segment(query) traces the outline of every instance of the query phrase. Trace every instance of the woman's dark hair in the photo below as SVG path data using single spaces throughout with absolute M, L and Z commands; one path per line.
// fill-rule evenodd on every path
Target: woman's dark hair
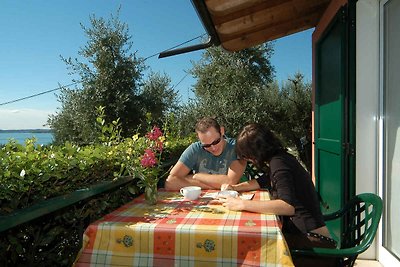
M 256 167 L 261 170 L 267 168 L 267 164 L 274 155 L 280 151 L 284 151 L 285 150 L 280 140 L 275 136 L 273 132 L 266 127 L 262 125 L 257 123 L 253 123 L 246 126 L 242 129 L 237 138 L 236 143 L 236 150 L 238 157 L 249 160 L 251 160 Z

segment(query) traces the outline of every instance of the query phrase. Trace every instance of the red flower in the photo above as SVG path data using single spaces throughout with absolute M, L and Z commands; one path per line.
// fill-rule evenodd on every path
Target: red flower
M 144 167 L 152 167 L 156 165 L 157 163 L 157 161 L 155 153 L 150 149 L 146 149 L 144 155 L 142 157 L 141 161 L 141 165 Z
M 146 136 L 149 140 L 156 141 L 159 137 L 163 135 L 162 131 L 156 126 L 154 126 L 152 130 L 148 133 L 147 132 Z

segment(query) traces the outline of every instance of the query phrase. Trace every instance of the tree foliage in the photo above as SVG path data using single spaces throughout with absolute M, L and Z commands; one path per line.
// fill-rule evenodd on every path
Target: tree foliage
M 311 171 L 311 132 L 312 114 L 311 83 L 304 81 L 304 76 L 300 73 L 295 73 L 293 77 L 288 77 L 287 81 L 283 83 L 282 88 L 273 90 L 279 92 L 276 98 L 274 98 L 275 103 L 273 103 L 274 108 L 271 113 L 271 116 L 274 122 L 274 130 L 281 135 L 288 146 L 294 147 L 299 152 L 299 156 L 309 171 Z M 275 87 L 278 87 L 275 82 Z
M 273 43 L 267 43 L 263 45 L 253 48 L 246 49 L 239 52 L 231 53 L 225 51 L 219 47 L 213 47 L 208 49 L 204 52 L 201 60 L 195 64 L 191 71 L 192 75 L 198 80 L 194 86 L 194 91 L 196 98 L 188 103 L 181 116 L 185 122 L 184 125 L 197 120 L 200 117 L 208 115 L 218 117 L 221 123 L 228 126 L 227 129 L 231 135 L 235 135 L 245 122 L 251 120 L 253 121 L 258 119 L 258 112 L 262 107 L 262 103 L 259 98 L 265 93 L 265 85 L 272 81 L 274 74 L 274 69 L 270 62 L 270 58 L 273 52 Z
M 178 96 L 177 92 L 171 87 L 171 80 L 166 74 L 162 75 L 158 73 L 151 72 L 148 79 L 142 87 L 141 95 L 142 113 L 147 114 L 152 113 L 152 120 L 157 124 L 162 125 L 162 122 L 168 117 L 170 113 L 175 113 L 179 109 Z
M 49 117 L 48 124 L 54 131 L 55 143 L 62 143 L 68 140 L 80 144 L 87 144 L 97 142 L 99 134 L 93 124 L 96 118 L 96 108 L 105 106 L 105 120 L 110 121 L 120 119 L 122 136 L 127 137 L 145 120 L 146 112 L 164 114 L 174 102 L 176 95 L 169 85 L 170 81 L 168 77 L 155 74 L 151 74 L 148 81 L 143 81 L 143 73 L 147 68 L 142 58 L 137 57 L 135 53 L 130 52 L 133 45 L 127 24 L 119 22 L 119 10 L 116 16 L 112 15 L 109 20 L 90 16 L 91 27 L 81 26 L 88 40 L 85 46 L 78 51 L 81 58 L 62 58 L 71 74 L 81 77 L 73 81 L 81 83 L 81 88 L 70 89 L 64 87 L 58 97 L 61 107 L 55 115 Z
M 286 145 L 296 149 L 306 166 L 309 167 L 310 161 L 311 147 L 305 147 L 305 143 L 310 141 L 309 133 L 311 121 L 311 84 L 305 82 L 303 76 L 299 72 L 279 86 L 278 81 L 274 81 L 274 69 L 270 62 L 273 51 L 273 43 L 267 43 L 263 45 L 233 53 L 227 52 L 217 47 L 207 49 L 199 62 L 195 64 L 191 72 L 198 82 L 194 85 L 195 98 L 188 102 L 181 111 L 179 118 L 185 133 L 192 132 L 194 125 L 198 118 L 205 116 L 214 116 L 224 125 L 229 136 L 236 136 L 243 126 L 251 122 L 259 122 L 267 125 L 279 136 Z

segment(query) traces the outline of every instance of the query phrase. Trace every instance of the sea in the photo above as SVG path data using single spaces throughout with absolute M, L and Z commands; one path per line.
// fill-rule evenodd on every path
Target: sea
M 9 139 L 13 139 L 19 143 L 21 144 L 25 144 L 25 140 L 28 139 L 35 137 L 37 139 L 36 144 L 43 145 L 47 145 L 52 143 L 53 141 L 53 134 L 48 132 L 0 132 L 0 146 L 9 142 Z

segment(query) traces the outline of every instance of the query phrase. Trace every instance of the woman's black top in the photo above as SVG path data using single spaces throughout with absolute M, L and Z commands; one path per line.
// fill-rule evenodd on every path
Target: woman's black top
M 295 214 L 292 216 L 283 216 L 283 232 L 290 232 L 295 233 L 299 231 L 305 233 L 325 225 L 320 208 L 318 196 L 311 178 L 309 174 L 302 166 L 295 157 L 284 151 L 282 151 L 273 156 L 269 163 L 269 177 L 266 175 L 257 179 L 260 187 L 265 187 L 266 183 L 270 183 L 270 190 L 272 199 L 280 199 L 291 205 L 295 208 Z

